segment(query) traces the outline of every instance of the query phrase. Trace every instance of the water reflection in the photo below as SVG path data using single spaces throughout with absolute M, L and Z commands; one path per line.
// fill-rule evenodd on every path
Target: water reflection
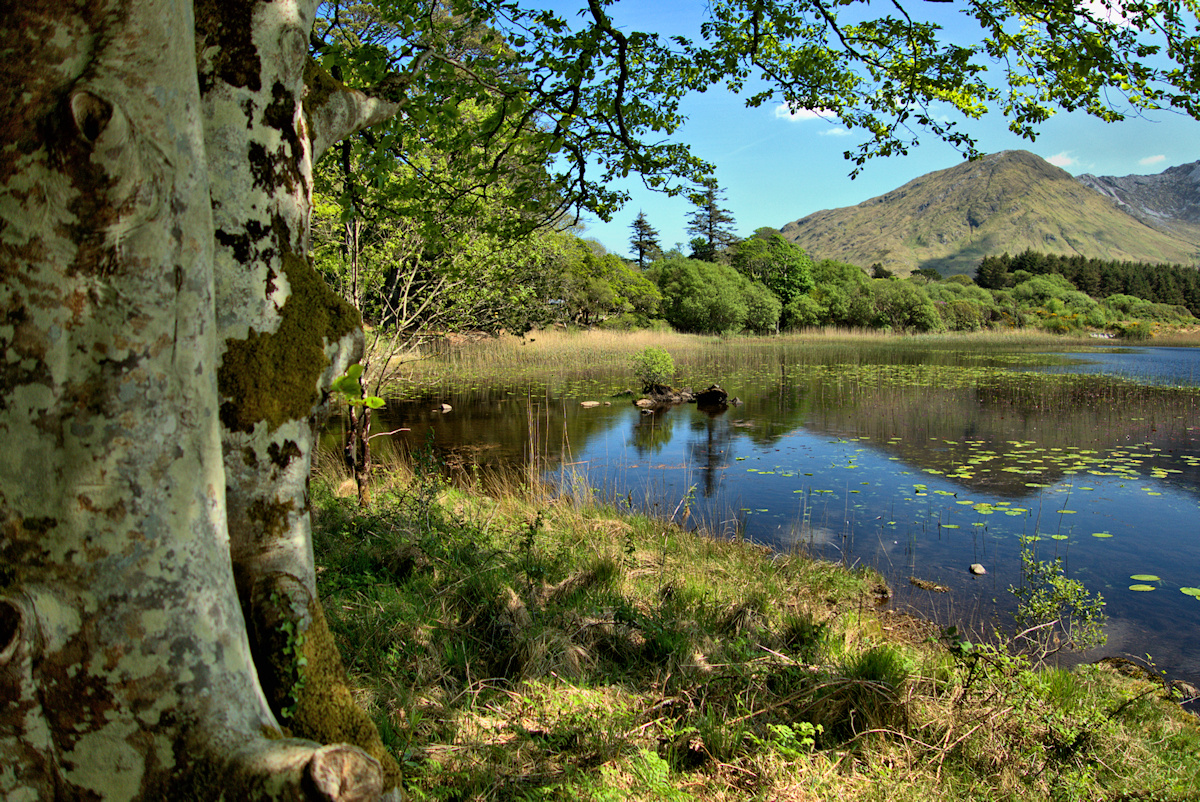
M 1148 366 L 1137 361 L 1146 349 L 1096 352 L 1105 361 L 1105 376 L 1084 365 L 1054 365 L 1033 370 L 1024 355 L 892 351 L 888 357 L 860 351 L 809 359 L 793 350 L 765 345 L 756 357 L 715 351 L 689 381 L 699 387 L 716 378 L 746 405 L 707 411 L 688 405 L 642 413 L 627 397 L 610 397 L 628 378 L 593 376 L 581 386 L 452 388 L 389 405 L 380 427 L 412 429 L 396 439 L 408 451 L 431 449 L 453 470 L 537 466 L 552 479 L 568 469 L 586 472 L 588 482 L 604 493 L 668 515 L 688 499 L 690 521 L 785 549 L 802 547 L 827 558 L 875 566 L 887 576 L 901 604 L 914 604 L 946 621 L 984 627 L 1010 610 L 1009 585 L 1019 583 L 1020 537 L 1034 537 L 1041 558 L 1063 557 L 1070 574 L 1107 599 L 1113 637 L 1105 653 L 1152 654 L 1160 667 L 1200 681 L 1200 601 L 1179 591 L 1200 585 L 1200 419 L 1200 351 L 1153 349 Z M 1139 378 L 1157 370 L 1155 381 L 1124 382 L 1110 374 L 1132 358 Z M 940 596 L 908 585 L 910 575 L 948 586 L 954 592 Z M 1129 591 L 1133 574 L 1160 576 L 1153 592 Z M 989 573 L 974 577 L 965 569 L 978 561 Z M 431 411 L 443 401 L 454 408 L 449 414 Z M 581 400 L 601 400 L 602 406 L 583 408 Z
M 1060 354 L 1072 361 L 1070 365 L 1054 367 L 1050 369 L 1057 372 L 1105 374 L 1133 379 L 1145 383 L 1178 386 L 1200 386 L 1200 367 L 1194 349 L 1144 346 L 1136 347 L 1098 348 L 1083 354 Z
M 680 418 L 668 414 L 669 408 L 661 407 L 646 410 L 634 419 L 630 441 L 639 457 L 646 458 L 659 453 L 674 437 L 674 422 Z

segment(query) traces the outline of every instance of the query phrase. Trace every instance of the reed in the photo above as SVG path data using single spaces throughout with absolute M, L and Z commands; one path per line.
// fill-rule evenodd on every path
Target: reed
M 1055 335 L 1033 330 L 988 331 L 968 334 L 900 335 L 871 330 L 822 329 L 764 337 L 740 336 L 722 338 L 660 331 L 565 330 L 556 328 L 533 331 L 523 337 L 508 335 L 475 339 L 429 351 L 399 370 L 407 384 L 428 384 L 451 374 L 459 381 L 486 380 L 515 382 L 532 378 L 547 380 L 628 368 L 631 357 L 649 345 L 665 349 L 673 356 L 680 374 L 693 372 L 718 355 L 737 358 L 781 350 L 808 355 L 816 363 L 841 355 L 848 359 L 864 350 L 905 351 L 920 349 L 983 353 L 999 348 L 1030 351 L 1090 346 L 1096 343 L 1085 336 Z

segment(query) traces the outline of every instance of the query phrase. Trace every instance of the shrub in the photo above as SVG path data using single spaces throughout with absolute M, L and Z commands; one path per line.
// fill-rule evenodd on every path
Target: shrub
M 757 281 L 752 281 L 744 288 L 743 297 L 747 309 L 744 327 L 757 334 L 767 334 L 777 330 L 782 305 L 779 299 L 763 284 Z
M 665 349 L 649 346 L 633 356 L 632 360 L 634 375 L 642 384 L 643 391 L 647 391 L 655 385 L 665 384 L 673 377 L 675 370 L 673 358 Z
M 1099 306 L 1097 306 L 1086 313 L 1085 322 L 1088 326 L 1095 328 L 1102 328 L 1106 326 L 1108 321 L 1103 309 Z
M 1033 538 L 1021 537 L 1022 583 L 1021 587 L 1010 587 L 1018 602 L 1015 618 L 1018 626 L 1027 627 L 1022 635 L 1032 647 L 1039 660 L 1063 648 L 1083 650 L 1102 645 L 1107 641 L 1103 628 L 1107 617 L 1104 611 L 1105 603 L 1102 596 L 1091 594 L 1081 581 L 1066 577 L 1061 559 L 1046 561 L 1038 560 L 1032 546 Z
M 1128 323 L 1118 325 L 1118 334 L 1122 339 L 1139 340 L 1147 340 L 1151 338 L 1152 332 L 1149 321 L 1133 321 Z
M 987 317 L 988 311 L 982 305 L 970 300 L 958 299 L 943 303 L 939 308 L 939 312 L 947 328 L 953 331 L 979 331 Z
M 919 286 L 909 281 L 875 280 L 872 285 L 874 292 L 874 305 L 879 323 L 887 325 L 896 330 L 936 331 L 944 328 L 942 320 L 926 292 Z
M 749 282 L 732 267 L 674 256 L 670 256 L 655 263 L 651 272 L 662 293 L 662 314 L 672 326 L 682 331 L 705 333 L 733 333 L 743 329 L 747 314 L 747 306 L 742 289 Z
M 1052 311 L 1047 314 L 1041 323 L 1042 330 L 1057 334 L 1066 334 L 1076 330 L 1080 327 L 1077 315 L 1061 314 Z

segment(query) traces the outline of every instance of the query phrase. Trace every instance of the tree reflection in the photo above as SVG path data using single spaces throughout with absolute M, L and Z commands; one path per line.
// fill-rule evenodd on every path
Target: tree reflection
M 669 413 L 670 409 L 666 407 L 659 407 L 640 414 L 634 421 L 630 441 L 639 456 L 645 458 L 659 453 L 672 439 L 675 419 Z
M 717 488 L 719 471 L 725 469 L 730 462 L 732 450 L 732 428 L 729 421 L 723 416 L 727 408 L 723 406 L 700 410 L 704 416 L 693 418 L 690 425 L 690 431 L 703 436 L 691 439 L 688 445 L 690 461 L 700 472 L 703 478 L 703 496 L 712 498 Z

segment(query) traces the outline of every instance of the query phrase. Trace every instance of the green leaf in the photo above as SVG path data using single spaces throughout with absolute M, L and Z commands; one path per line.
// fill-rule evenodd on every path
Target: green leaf
M 333 392 L 339 393 L 345 396 L 349 400 L 357 399 L 361 397 L 361 388 L 357 380 L 344 376 L 334 381 L 331 388 Z

